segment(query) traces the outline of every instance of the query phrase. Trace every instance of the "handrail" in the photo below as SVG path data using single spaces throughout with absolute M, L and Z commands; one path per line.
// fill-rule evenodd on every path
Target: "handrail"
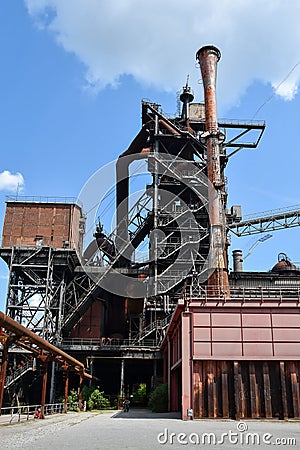
M 9 387 L 11 384 L 22 376 L 29 371 L 34 371 L 36 368 L 36 362 L 35 358 L 31 360 L 28 360 L 23 366 L 16 370 L 11 374 L 6 376 L 5 383 L 5 388 Z
M 72 346 L 87 346 L 98 347 L 99 350 L 106 350 L 128 348 L 138 348 L 145 347 L 158 349 L 158 343 L 153 339 L 146 340 L 141 344 L 136 342 L 135 338 L 130 339 L 108 338 L 72 338 L 70 339 L 63 339 L 61 343 L 60 342 L 60 347 L 64 348 L 68 348 Z
M 81 208 L 82 210 L 83 204 L 78 198 L 65 196 L 66 197 L 48 196 L 29 196 L 11 195 L 7 195 L 6 198 L 6 202 L 16 202 L 25 203 L 23 202 L 29 203 L 56 203 L 71 204 L 75 204 Z
M 35 405 L 20 405 L 16 406 L 2 407 L 0 411 L 0 424 L 10 424 L 14 422 L 19 422 L 32 419 L 37 418 L 35 413 L 42 407 L 39 403 Z M 64 403 L 50 403 L 44 405 L 44 415 L 60 414 L 64 412 Z M 67 403 L 67 409 L 74 407 L 74 403 Z
M 300 286 L 260 286 L 256 287 L 240 286 L 230 286 L 230 298 L 225 298 L 226 294 L 217 286 L 201 286 L 197 287 L 190 285 L 185 291 L 183 297 L 186 300 L 190 300 L 213 301 L 225 299 L 223 301 L 241 301 L 245 302 L 254 300 L 258 300 L 263 303 L 269 301 L 282 303 L 289 300 L 300 303 Z

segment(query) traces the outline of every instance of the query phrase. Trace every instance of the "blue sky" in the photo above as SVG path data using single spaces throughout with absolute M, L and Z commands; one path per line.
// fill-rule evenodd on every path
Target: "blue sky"
M 199 0 L 152 2 L 133 0 L 117 0 L 113 2 L 102 0 L 26 0 L 17 2 L 2 0 L 0 10 L 0 52 L 2 60 L 0 75 L 0 138 L 1 154 L 0 177 L 0 221 L 2 226 L 5 208 L 5 196 L 16 192 L 18 182 L 23 195 L 77 196 L 85 183 L 96 170 L 118 157 L 127 147 L 140 128 L 140 102 L 143 97 L 159 103 L 167 113 L 176 113 L 176 92 L 182 87 L 188 73 L 198 102 L 203 99 L 199 68 L 195 64 L 195 53 L 201 45 L 214 44 L 220 48 L 223 55 L 218 67 L 218 96 L 219 118 L 252 119 L 258 108 L 267 101 L 254 118 L 266 120 L 267 127 L 258 150 L 242 150 L 230 160 L 227 168 L 229 204 L 241 204 L 244 214 L 299 204 L 299 175 L 300 157 L 298 136 L 300 96 L 297 92 L 300 76 L 300 33 L 298 24 L 300 0 L 264 0 L 257 15 L 256 0 L 205 1 Z M 273 232 L 273 237 L 259 246 L 245 262 L 246 270 L 269 270 L 276 261 L 278 253 L 284 251 L 295 261 L 300 261 L 299 229 Z M 7 281 L 7 266 L 0 261 L 0 309 L 4 309 Z M 259 236 L 234 240 L 230 251 L 239 247 L 246 252 Z

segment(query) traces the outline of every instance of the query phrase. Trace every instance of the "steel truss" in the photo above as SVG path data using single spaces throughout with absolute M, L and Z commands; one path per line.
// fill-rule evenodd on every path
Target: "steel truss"
M 9 275 L 7 296 L 6 303 L 6 314 L 22 325 L 29 329 L 41 337 L 51 342 L 60 340 L 61 332 L 63 307 L 65 299 L 66 284 L 72 277 L 77 258 L 75 250 L 63 249 L 57 250 L 47 246 L 35 248 L 27 248 L 13 247 L 9 249 L 3 247 L 0 251 L 2 256 L 6 261 L 9 267 Z
M 282 209 L 273 210 L 262 213 L 258 213 L 254 215 L 245 217 L 244 220 L 237 223 L 233 223 L 228 225 L 228 229 L 238 236 L 240 237 L 250 235 L 267 232 L 289 228 L 295 227 L 300 225 L 300 209 L 299 205 L 293 207 Z

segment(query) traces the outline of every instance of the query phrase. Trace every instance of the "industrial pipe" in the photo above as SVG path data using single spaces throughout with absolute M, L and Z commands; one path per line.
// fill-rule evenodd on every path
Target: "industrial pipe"
M 242 250 L 235 250 L 232 252 L 233 258 L 233 268 L 234 272 L 242 272 L 243 270 L 243 254 Z
M 31 331 L 0 311 L 0 325 L 12 332 L 19 337 L 26 336 L 31 342 L 35 344 L 40 348 L 46 350 L 53 355 L 60 356 L 62 360 L 66 362 L 72 366 L 76 367 L 83 373 L 85 377 L 90 378 L 90 375 L 84 372 L 84 364 L 77 360 L 60 349 L 42 338 Z
M 224 210 L 224 206 L 222 200 L 222 191 L 224 194 L 224 179 L 221 171 L 220 158 L 219 139 L 221 134 L 218 128 L 216 101 L 216 84 L 217 64 L 220 59 L 221 55 L 220 51 L 214 46 L 205 46 L 198 50 L 196 57 L 199 62 L 203 81 L 205 106 L 205 117 L 207 141 L 207 169 L 209 181 L 211 182 L 208 190 L 210 231 L 211 245 L 213 252 L 211 263 L 211 267 L 215 269 L 208 280 L 209 291 L 213 291 L 215 285 L 217 291 L 226 297 L 229 296 L 228 266 L 227 250 L 225 245 L 226 239 L 226 227 Z M 214 296 L 217 292 L 212 292 Z
M 145 158 L 151 149 L 147 147 L 147 143 L 150 131 L 150 125 L 153 121 L 151 120 L 145 124 L 129 146 L 128 149 L 119 156 L 116 166 L 116 220 L 117 224 L 116 251 L 121 248 L 128 239 L 128 208 L 129 186 L 129 166 L 133 161 L 141 158 Z

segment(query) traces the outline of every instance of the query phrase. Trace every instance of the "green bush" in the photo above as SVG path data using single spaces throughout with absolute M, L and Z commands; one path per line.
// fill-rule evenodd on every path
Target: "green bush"
M 73 390 L 70 390 L 68 398 L 68 403 L 72 406 L 69 406 L 69 410 L 73 411 L 77 411 L 78 407 L 77 408 L 78 402 L 78 394 L 76 390 L 75 389 L 71 389 Z
M 91 394 L 89 398 L 87 403 L 89 409 L 109 409 L 110 407 L 110 402 L 103 396 L 103 392 L 99 391 L 99 389 L 95 389 Z
M 153 412 L 167 412 L 168 410 L 168 385 L 166 384 L 162 384 L 157 387 L 150 395 L 149 401 L 148 405 L 152 411 Z

